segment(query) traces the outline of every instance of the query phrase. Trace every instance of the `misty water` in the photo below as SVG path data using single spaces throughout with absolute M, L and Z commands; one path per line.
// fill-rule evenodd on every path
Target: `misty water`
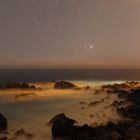
M 124 81 L 97 81 L 88 80 L 84 81 L 69 81 L 80 87 L 90 86 L 92 88 L 89 90 L 82 89 L 80 90 L 59 90 L 53 89 L 53 82 L 39 82 L 29 83 L 41 88 L 42 90 L 0 90 L 0 111 L 8 120 L 9 127 L 8 128 L 9 133 L 8 137 L 10 138 L 14 137 L 14 133 L 20 129 L 24 129 L 28 133 L 33 134 L 35 140 L 51 140 L 51 128 L 47 124 L 49 120 L 57 114 L 61 113 L 65 113 L 69 117 L 74 119 L 78 121 L 78 126 L 86 123 L 92 126 L 96 126 L 102 124 L 106 124 L 110 120 L 114 122 L 122 119 L 117 113 L 115 109 L 111 105 L 113 101 L 118 100 L 118 97 L 114 94 L 109 95 L 104 93 L 95 93 L 95 90 L 100 88 L 100 86 L 107 84 L 117 83 L 121 83 Z M 23 140 L 27 138 L 21 136 L 16 138 L 18 140 Z M 92 102 L 99 102 L 94 106 L 88 106 Z M 17 95 L 27 94 L 30 96 L 19 96 Z

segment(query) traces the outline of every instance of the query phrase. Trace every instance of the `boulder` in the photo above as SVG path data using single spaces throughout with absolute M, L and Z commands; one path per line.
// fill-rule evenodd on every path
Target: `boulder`
M 23 129 L 18 130 L 15 134 L 15 136 L 21 136 L 26 134 L 25 130 Z
M 77 87 L 73 84 L 69 82 L 63 81 L 59 81 L 55 83 L 54 86 L 55 89 L 73 89 Z
M 29 84 L 25 83 L 21 83 L 21 88 L 27 89 L 30 88 Z
M 31 139 L 34 138 L 34 135 L 30 133 L 28 133 L 25 135 L 27 139 Z
M 64 136 L 64 137 L 68 135 L 72 132 L 73 128 L 73 126 L 76 121 L 65 116 L 65 114 L 61 113 L 52 118 L 48 124 L 52 126 L 52 133 L 53 137 L 59 137 Z
M 83 89 L 88 90 L 92 89 L 89 87 L 91 86 L 87 86 Z
M 7 121 L 7 120 L 0 112 L 0 132 L 6 130 L 8 126 Z

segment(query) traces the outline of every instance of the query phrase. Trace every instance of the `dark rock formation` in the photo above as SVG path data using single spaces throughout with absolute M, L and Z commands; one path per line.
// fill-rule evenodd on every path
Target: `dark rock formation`
M 20 93 L 22 94 L 15 95 L 15 100 L 24 100 L 34 98 L 37 96 L 35 93 Z
M 35 89 L 37 88 L 33 85 L 31 85 L 30 88 Z
M 86 90 L 92 89 L 89 87 L 91 86 L 86 86 L 85 89 Z
M 54 86 L 55 89 L 73 89 L 77 87 L 73 84 L 69 82 L 63 81 L 59 81 L 55 83 Z
M 24 136 L 28 139 L 31 139 L 35 137 L 33 136 L 35 135 L 28 133 Z
M 120 84 L 116 84 L 112 85 L 106 85 L 102 86 L 102 89 L 107 89 L 110 93 L 112 91 L 113 92 L 117 92 L 122 89 L 126 89 L 131 87 L 130 86 L 124 83 Z
M 1 132 L 7 129 L 8 125 L 7 120 L 0 112 L 0 132 Z
M 82 105 L 86 105 L 88 103 L 84 101 L 81 101 L 80 104 Z
M 122 108 L 118 109 L 118 113 L 124 117 L 137 120 L 138 121 L 140 121 L 140 88 L 136 89 L 135 89 L 130 92 L 132 93 L 129 93 L 122 97 L 125 99 L 125 100 L 132 103 L 131 105 L 125 108 Z M 120 97 L 120 94 L 119 95 Z
M 123 92 L 128 91 L 126 90 L 140 87 L 140 83 L 139 82 L 131 81 L 129 82 L 122 83 L 120 84 L 116 84 L 116 83 L 112 85 L 103 85 L 102 88 L 103 90 L 107 90 L 109 94 L 110 93 L 115 92 L 115 93 L 122 92 L 123 89 Z
M 95 106 L 99 104 L 101 102 L 99 101 L 95 101 L 91 102 L 87 105 L 90 106 Z
M 26 89 L 30 88 L 29 84 L 25 83 L 21 83 L 20 87 L 21 85 L 21 88 L 25 88 Z
M 52 125 L 52 135 L 55 137 L 59 137 L 64 136 L 65 138 L 65 134 L 67 136 L 68 135 L 73 131 L 71 131 L 73 128 L 73 126 L 76 121 L 72 119 L 70 119 L 67 117 L 62 113 L 63 114 L 59 114 L 57 115 L 53 118 L 52 118 L 48 124 L 51 125 Z
M 23 129 L 18 130 L 15 134 L 15 136 L 21 136 L 26 134 L 25 130 Z
M 67 118 L 64 114 L 60 114 L 56 116 L 51 120 L 52 126 L 52 134 L 54 139 L 69 140 L 131 140 L 135 139 L 136 140 L 140 140 L 140 124 L 137 123 L 133 121 L 123 122 L 118 122 L 118 124 L 115 124 L 110 122 L 106 125 L 104 126 L 92 127 L 87 125 L 79 126 L 74 125 L 74 120 Z
M 13 83 L 8 83 L 0 84 L 0 89 L 18 89 L 16 88 L 25 89 L 35 89 L 37 88 L 33 85 L 30 86 L 29 84 L 24 82 L 23 83 L 17 82 L 18 83 L 11 82 Z
M 15 133 L 13 138 L 10 139 L 13 140 L 17 139 L 17 137 L 23 136 L 27 139 L 31 139 L 34 138 L 34 135 L 30 133 L 26 133 L 24 129 L 21 129 L 19 130 Z

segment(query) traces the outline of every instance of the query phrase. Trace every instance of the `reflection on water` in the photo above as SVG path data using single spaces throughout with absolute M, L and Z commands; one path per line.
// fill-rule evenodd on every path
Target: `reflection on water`
M 114 94 L 109 95 L 104 93 L 95 94 L 94 90 L 100 86 L 104 84 L 111 83 L 109 82 L 84 81 L 74 81 L 73 83 L 81 87 L 87 85 L 91 86 L 91 90 L 53 90 L 53 82 L 39 83 L 34 83 L 37 87 L 41 87 L 43 90 L 33 90 L 35 91 L 27 90 L 8 90 L 0 91 L 0 112 L 4 114 L 8 120 L 9 126 L 10 137 L 13 137 L 15 132 L 20 129 L 24 129 L 28 133 L 35 134 L 35 140 L 42 140 L 51 139 L 51 135 L 50 128 L 46 125 L 49 120 L 55 115 L 62 112 L 66 114 L 71 118 L 73 118 L 78 121 L 78 124 L 82 124 L 87 123 L 90 125 L 94 125 L 105 124 L 109 120 L 116 121 L 122 118 L 117 114 L 115 109 L 111 105 L 114 100 L 118 100 L 118 97 Z M 25 139 L 25 137 L 18 137 L 19 140 Z M 121 82 L 120 80 L 115 82 Z

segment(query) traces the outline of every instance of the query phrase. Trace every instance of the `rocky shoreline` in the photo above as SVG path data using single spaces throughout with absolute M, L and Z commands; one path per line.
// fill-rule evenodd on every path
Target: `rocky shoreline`
M 117 111 L 122 117 L 126 118 L 126 120 L 117 122 L 118 123 L 109 122 L 105 125 L 97 126 L 98 127 L 89 126 L 86 124 L 82 126 L 77 126 L 76 124 L 76 120 L 68 118 L 65 114 L 62 113 L 55 116 L 49 123 L 52 127 L 52 134 L 54 139 L 61 140 L 140 140 L 140 88 L 135 85 L 139 85 L 140 84 L 135 82 L 127 83 L 129 82 L 121 84 L 108 85 L 103 87 L 108 89 L 107 91 L 110 95 L 110 93 L 114 94 L 118 94 L 118 97 L 122 99 L 122 97 L 126 101 L 131 103 L 129 106 L 125 107 L 120 107 L 123 102 L 114 101 L 113 105 L 116 107 Z M 130 88 L 129 90 L 130 91 L 122 90 L 124 87 L 124 90 L 127 86 L 127 90 Z
M 140 86 L 139 88 L 140 84 L 139 82 L 126 82 L 126 83 L 110 85 L 106 85 L 102 86 L 101 90 L 108 94 L 115 94 L 122 100 L 118 101 L 114 101 L 112 104 L 116 109 L 118 114 L 123 118 L 125 118 L 123 121 L 113 122 L 110 120 L 107 124 L 103 125 L 96 126 L 92 126 L 85 124 L 81 126 L 77 124 L 77 120 L 72 119 L 68 117 L 63 113 L 61 113 L 55 116 L 49 121 L 48 125 L 51 126 L 52 138 L 54 140 L 140 140 Z M 18 136 L 19 137 L 24 135 L 26 139 L 32 139 L 36 136 L 30 133 L 26 133 L 24 129 L 20 129 L 16 132 L 15 133 L 13 138 L 9 139 L 7 129 L 8 131 L 8 122 L 6 118 L 1 114 L 0 115 L 0 133 L 6 133 L 6 136 L 2 137 L 0 137 L 0 140 L 16 140 Z M 75 88 L 75 86 L 70 83 L 62 81 L 58 83 L 55 84 L 59 87 L 56 88 L 65 88 L 63 89 Z M 83 101 L 79 104 L 83 105 L 87 104 L 89 106 L 94 106 L 96 102 L 92 102 L 88 104 L 85 102 Z M 127 103 L 130 103 L 126 106 L 122 106 Z M 26 96 L 23 93 L 22 96 Z

